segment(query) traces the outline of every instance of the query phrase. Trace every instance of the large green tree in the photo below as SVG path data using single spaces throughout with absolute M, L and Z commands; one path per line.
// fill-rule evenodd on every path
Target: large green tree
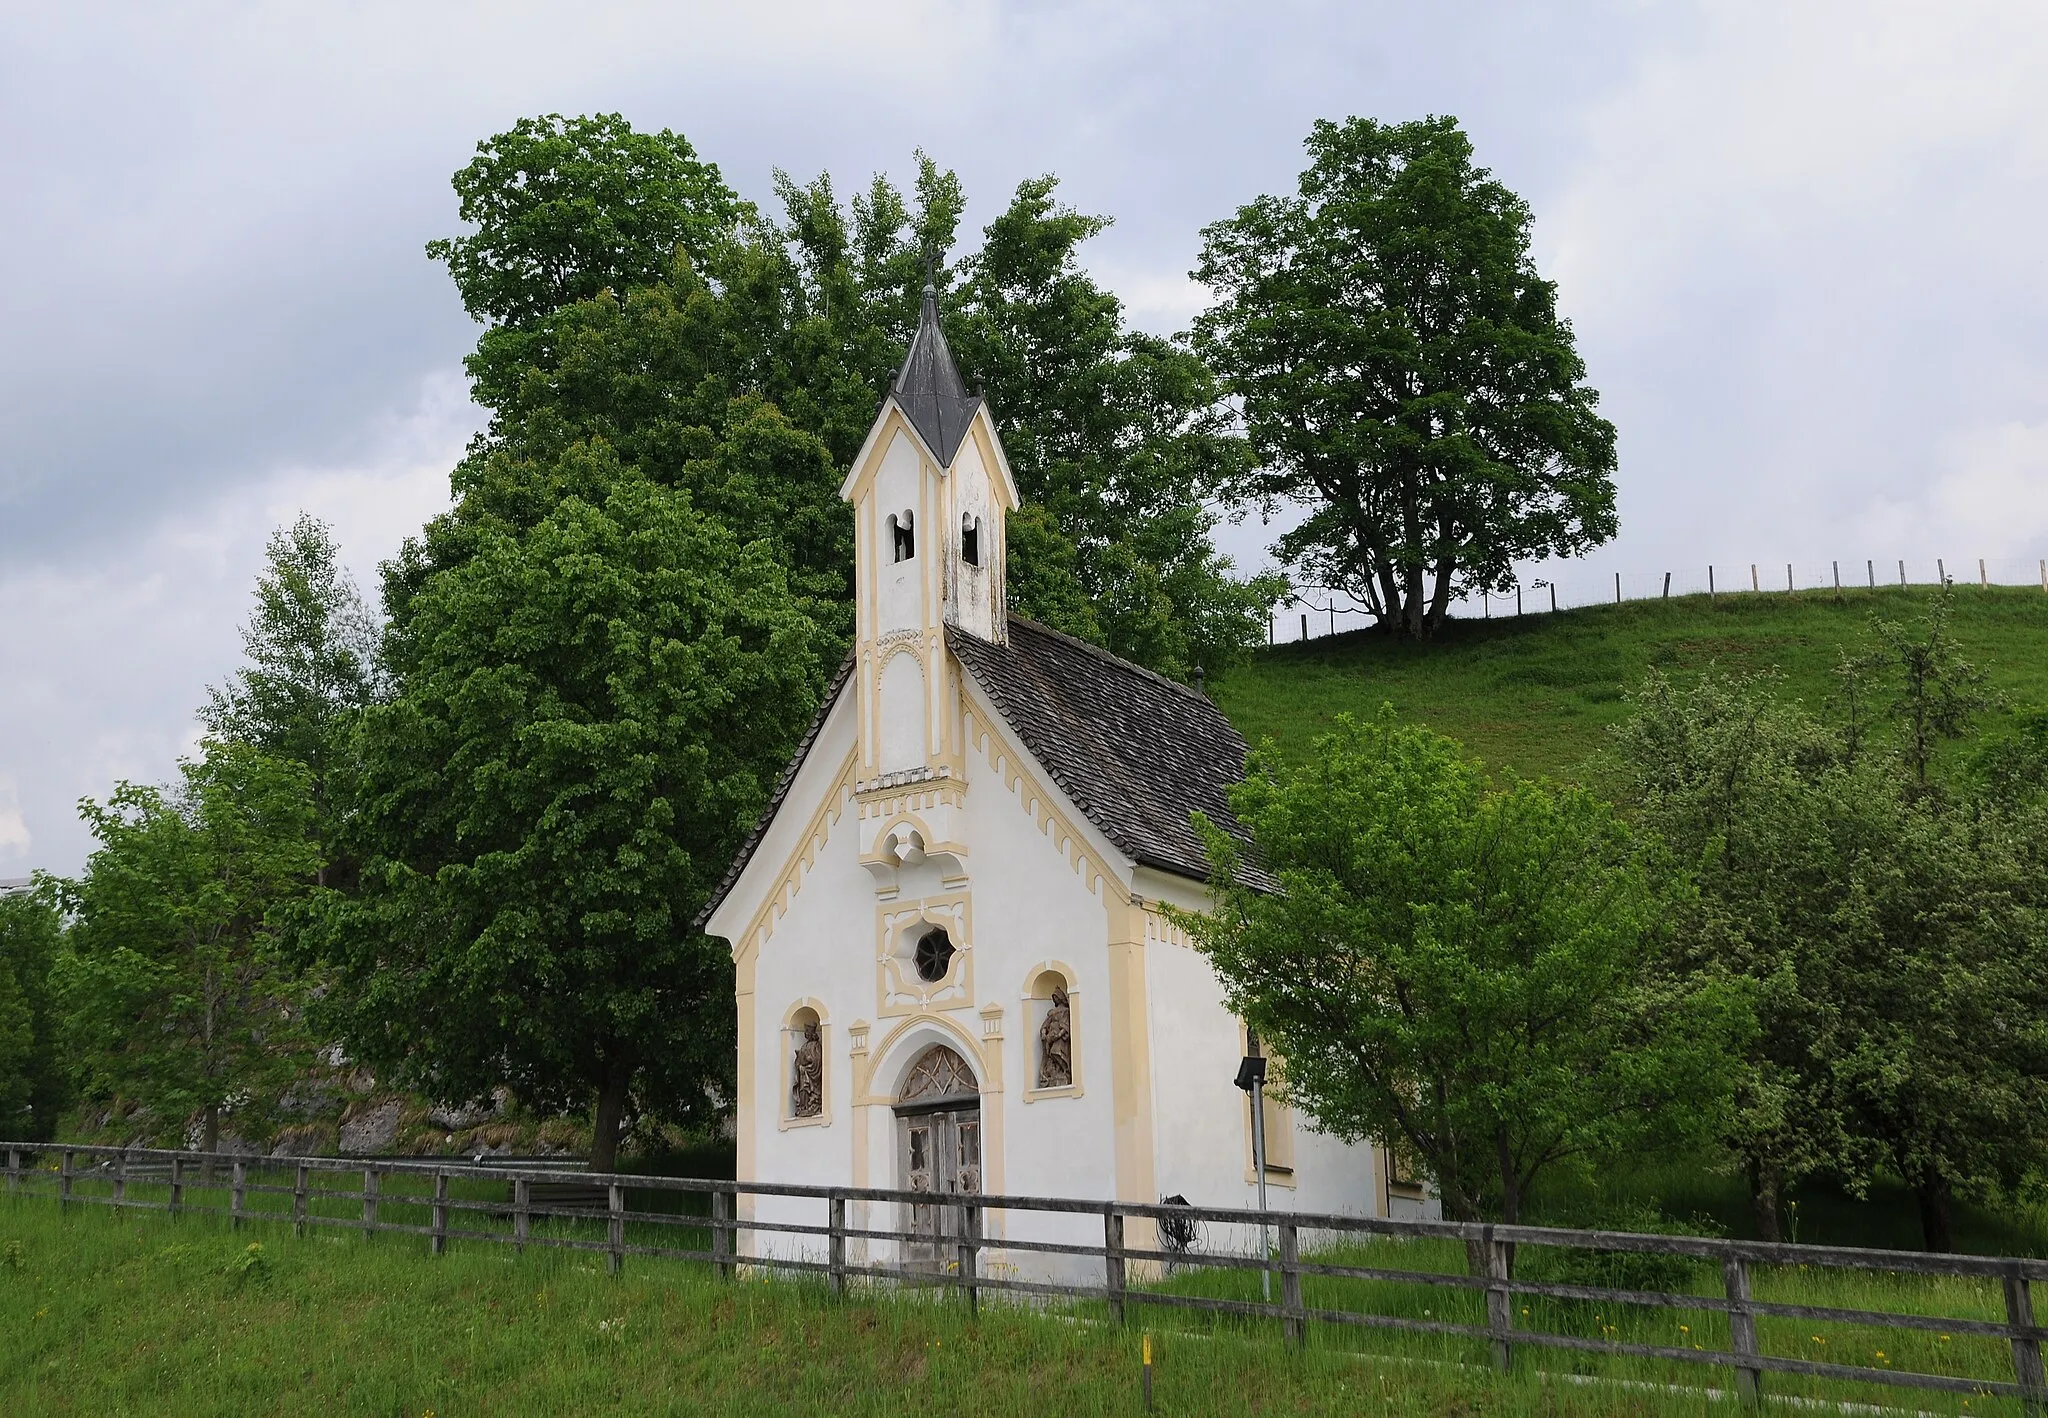
M 1014 608 L 1170 674 L 1220 670 L 1260 639 L 1278 580 L 1240 581 L 1213 548 L 1211 502 L 1244 453 L 1220 417 L 1220 392 L 1204 364 L 1185 347 L 1128 330 L 1118 302 L 1081 271 L 1076 250 L 1105 223 L 1058 207 L 1050 177 L 1025 183 L 973 252 L 951 264 L 965 198 L 957 177 L 921 153 L 908 195 L 880 176 L 845 204 L 824 175 L 804 185 L 778 172 L 779 221 L 731 209 L 722 190 L 698 189 L 671 210 L 679 233 L 684 206 L 716 238 L 676 240 L 679 258 L 627 269 L 605 241 L 579 246 L 522 225 L 525 199 L 481 202 L 479 184 L 533 181 L 536 163 L 560 213 L 637 202 L 646 167 L 615 129 L 604 144 L 536 144 L 516 131 L 486 144 L 516 147 L 522 164 L 482 160 L 459 176 L 465 215 L 481 226 L 467 241 L 522 269 L 575 255 L 589 270 L 554 282 L 486 330 L 467 366 L 492 423 L 458 474 L 459 491 L 516 463 L 543 467 L 577 441 L 601 436 L 651 479 L 689 489 L 700 509 L 727 520 L 745 537 L 772 534 L 831 629 L 844 634 L 851 591 L 851 519 L 837 489 L 903 356 L 927 278 L 944 289 L 947 329 L 969 377 L 985 387 L 1028 504 L 1013 524 L 1010 586 Z M 747 475 L 762 496 L 731 497 L 705 480 L 715 449 L 766 409 L 786 421 L 785 455 Z M 421 570 L 460 550 L 459 539 L 439 542 Z M 826 454 L 796 453 L 802 439 Z
M 181 783 L 173 794 L 124 782 L 104 804 L 87 799 L 80 808 L 99 843 L 80 879 L 63 885 L 64 907 L 75 917 L 58 972 L 76 1064 L 87 1092 L 136 1100 L 157 1134 L 181 1139 L 195 1120 L 204 1150 L 215 1150 L 228 1112 L 259 1132 L 278 1093 L 309 1063 L 313 1042 L 305 1028 L 304 989 L 281 948 L 281 928 L 292 902 L 306 891 L 322 858 L 314 838 L 308 771 L 241 742 L 208 742 L 199 758 L 181 765 Z
M 1246 883 L 1237 840 L 1202 823 L 1214 869 L 1215 912 L 1182 919 L 1221 977 L 1231 1007 L 1281 1056 L 1283 1094 L 1332 1135 L 1380 1140 L 1415 1159 L 1454 1219 L 1520 1220 L 1531 1186 L 1546 1172 L 1699 1141 L 1720 1124 L 1752 1018 L 1740 988 L 1716 972 L 1678 969 L 1669 924 L 1685 890 L 1609 806 L 1578 789 L 1518 779 L 1496 789 L 1451 740 L 1397 721 L 1390 707 L 1366 724 L 1343 717 L 1299 768 L 1260 752 L 1230 800 L 1276 890 Z
M 0 1138 L 41 1142 L 52 1137 L 68 1091 L 60 1046 L 60 1016 L 54 996 L 54 974 L 63 936 L 61 918 L 43 890 L 33 894 L 16 892 L 0 896 Z
M 272 535 L 255 589 L 255 607 L 242 633 L 247 661 L 224 687 L 212 688 L 200 716 L 213 739 L 251 744 L 266 753 L 304 766 L 314 806 L 314 829 L 327 852 L 333 835 L 337 773 L 344 772 L 348 743 L 357 718 L 379 693 L 379 631 L 342 562 L 330 528 L 306 513 Z M 323 884 L 329 880 L 331 863 L 323 859 L 316 875 Z
M 593 1166 L 611 1169 L 627 1115 L 704 1125 L 732 1095 L 731 963 L 692 923 L 752 825 L 823 689 L 825 633 L 789 589 L 772 540 L 743 541 L 678 491 L 623 464 L 608 443 L 592 442 L 533 472 L 544 510 L 530 519 L 472 517 L 463 558 L 401 589 L 391 640 L 397 695 L 364 715 L 349 844 L 362 864 L 359 890 L 325 895 L 307 942 L 338 975 L 326 1012 L 352 1053 L 439 1098 L 473 1098 L 504 1082 L 533 1106 L 595 1106 Z
M 1529 253 L 1531 215 L 1524 201 L 1474 163 L 1471 141 L 1450 117 L 1399 123 L 1317 121 L 1306 142 L 1310 160 L 1293 195 L 1263 197 L 1207 228 L 1196 277 L 1216 292 L 1217 304 L 1197 321 L 1198 342 L 1237 399 L 1257 461 L 1235 489 L 1271 508 L 1302 507 L 1307 517 L 1277 544 L 1282 560 L 1307 580 L 1353 595 L 1388 631 L 1427 638 L 1459 595 L 1512 587 L 1516 559 L 1579 555 L 1615 534 L 1615 428 L 1600 416 L 1570 324 L 1558 315 L 1556 286 L 1539 274 Z

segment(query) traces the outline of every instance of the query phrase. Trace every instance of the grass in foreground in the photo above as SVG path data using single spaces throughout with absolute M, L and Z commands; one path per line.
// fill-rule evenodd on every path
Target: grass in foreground
M 437 1414 L 617 1411 L 715 1413 L 1138 1413 L 1141 1324 L 1154 1333 L 1156 1413 L 1659 1414 L 1733 1412 L 1730 1406 L 1657 1386 L 1576 1385 L 1449 1366 L 1436 1345 L 1376 1357 L 1343 1351 L 1355 1336 L 1319 1336 L 1305 1353 L 1286 1349 L 1268 1327 L 1192 1330 L 1150 1313 L 1126 1332 L 1052 1312 L 992 1305 L 973 1321 L 953 1301 L 873 1294 L 835 1302 L 810 1284 L 763 1282 L 721 1285 L 699 1266 L 634 1260 L 614 1279 L 597 1256 L 463 1244 L 437 1259 L 410 1239 L 327 1232 L 297 1240 L 288 1226 L 257 1222 L 236 1233 L 214 1219 L 73 1209 L 35 1198 L 0 1203 L 0 1412 L 181 1413 L 294 1412 Z M 1889 1394 L 1885 1401 L 1958 1414 L 1997 1411 L 1931 1395 Z
M 1214 685 L 1214 699 L 1253 744 L 1270 737 L 1283 754 L 1298 759 L 1340 712 L 1369 715 L 1385 700 L 1404 717 L 1456 738 L 1488 765 L 1584 781 L 1589 761 L 1607 745 L 1607 730 L 1628 712 L 1623 696 L 1653 665 L 1681 677 L 1717 665 L 1735 671 L 1779 670 L 1789 692 L 1819 710 L 1830 695 L 1840 647 L 1860 645 L 1872 614 L 1904 622 L 1924 613 L 1931 587 L 1830 591 L 1678 597 L 1528 616 L 1448 621 L 1434 642 L 1420 645 L 1362 631 L 1267 649 Z M 1993 686 L 2020 704 L 2048 704 L 2048 595 L 2037 589 L 1958 586 L 1953 627 L 1967 654 L 1989 672 Z

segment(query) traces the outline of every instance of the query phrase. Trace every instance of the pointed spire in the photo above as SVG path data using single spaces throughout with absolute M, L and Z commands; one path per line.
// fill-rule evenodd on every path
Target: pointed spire
M 981 399 L 968 393 L 940 326 L 934 277 L 928 265 L 920 320 L 891 393 L 943 466 L 950 466 Z

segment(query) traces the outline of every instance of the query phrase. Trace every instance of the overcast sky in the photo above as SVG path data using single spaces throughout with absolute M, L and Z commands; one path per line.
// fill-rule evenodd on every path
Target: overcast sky
M 1158 4 L 670 3 L 56 6 L 4 0 L 0 10 L 0 516 L 0 876 L 78 869 L 90 845 L 73 805 L 124 778 L 163 782 L 195 738 L 194 707 L 235 668 L 251 582 L 269 531 L 304 508 L 332 523 L 366 592 L 382 559 L 446 501 L 446 472 L 477 423 L 459 366 L 476 333 L 422 243 L 456 230 L 448 177 L 481 138 L 528 114 L 608 111 L 685 133 L 746 196 L 767 200 L 772 168 L 835 174 L 843 192 L 877 170 L 905 176 L 917 147 L 963 174 L 977 230 L 1021 178 L 1053 171 L 1073 205 L 1116 218 L 1088 259 L 1148 328 L 1179 330 L 1203 302 L 1189 278 L 1201 224 L 1292 182 L 1315 117 L 1457 115 L 1491 168 L 1534 206 L 1539 265 L 1556 280 L 1621 445 L 1622 538 L 1563 577 L 1572 589 L 1759 563 L 1817 578 L 1830 562 L 1961 566 L 2029 580 L 2048 543 L 2048 7 L 2035 3 L 1718 3 Z M 1227 537 L 1241 564 L 1258 564 L 1266 538 L 1254 522 Z

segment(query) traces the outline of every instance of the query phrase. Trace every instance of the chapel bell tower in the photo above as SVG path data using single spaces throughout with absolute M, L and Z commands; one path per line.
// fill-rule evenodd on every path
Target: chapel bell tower
M 939 324 L 936 290 L 927 283 L 918 328 L 868 438 L 841 488 L 856 518 L 856 646 L 860 717 L 858 782 L 863 791 L 892 788 L 928 779 L 963 780 L 964 758 L 958 683 L 944 644 L 947 626 L 997 644 L 1007 639 L 1004 584 L 1005 518 L 1018 499 L 985 401 L 968 393 Z

